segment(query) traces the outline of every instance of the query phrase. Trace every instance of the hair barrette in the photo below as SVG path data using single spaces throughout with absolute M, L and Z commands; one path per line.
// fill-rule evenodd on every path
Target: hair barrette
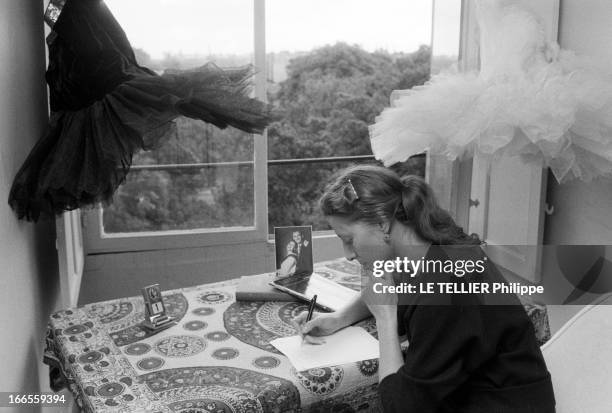
M 354 187 L 350 178 L 348 180 L 348 185 L 351 191 L 353 197 L 354 198 L 350 200 L 353 201 L 359 200 L 359 197 Z

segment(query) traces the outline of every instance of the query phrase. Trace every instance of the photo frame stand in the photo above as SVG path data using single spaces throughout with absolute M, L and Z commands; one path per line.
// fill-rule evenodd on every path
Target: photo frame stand
M 144 300 L 144 320 L 143 325 L 150 330 L 159 331 L 171 327 L 176 322 L 174 317 L 167 315 L 162 296 L 159 284 L 153 284 L 142 289 L 142 292 Z
M 165 329 L 170 327 L 176 323 L 175 318 L 167 315 L 151 315 L 147 309 L 145 309 L 145 319 L 143 325 L 148 329 L 157 331 Z

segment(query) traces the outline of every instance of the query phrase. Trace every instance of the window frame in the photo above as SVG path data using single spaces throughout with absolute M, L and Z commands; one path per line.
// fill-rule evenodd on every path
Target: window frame
M 287 164 L 365 160 L 374 159 L 374 155 L 358 156 L 344 156 L 310 159 L 298 159 L 268 160 L 267 130 L 262 134 L 253 134 L 254 146 L 253 161 L 235 162 L 239 164 L 253 164 L 254 198 L 254 226 L 207 228 L 184 230 L 150 231 L 106 234 L 103 230 L 103 209 L 101 205 L 82 211 L 83 241 L 85 255 L 150 251 L 205 247 L 224 245 L 261 243 L 274 244 L 274 239 L 268 232 L 268 164 Z M 254 78 L 254 96 L 261 101 L 267 101 L 268 66 L 266 62 L 266 23 L 265 0 L 253 0 L 254 36 L 254 64 L 256 71 Z M 313 238 L 322 243 L 321 248 L 338 256 L 339 241 L 332 230 L 313 231 Z M 213 165 L 196 164 L 188 166 L 192 168 L 213 166 Z M 172 169 L 169 165 L 155 165 L 158 167 Z M 132 170 L 142 169 L 133 165 Z
M 120 233 L 106 234 L 103 230 L 103 208 L 98 204 L 94 209 L 83 210 L 84 243 L 86 254 L 185 248 L 244 243 L 248 243 L 267 240 L 267 131 L 262 134 L 254 134 L 253 169 L 254 197 L 254 226 L 210 228 L 183 230 Z M 254 36 L 254 65 L 257 69 L 254 78 L 254 96 L 261 101 L 266 101 L 266 87 L 265 14 L 265 0 L 253 0 Z

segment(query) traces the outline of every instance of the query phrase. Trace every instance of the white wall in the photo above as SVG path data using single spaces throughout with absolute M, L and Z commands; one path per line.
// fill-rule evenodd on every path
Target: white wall
M 3 372 L 0 376 L 0 391 L 38 392 L 46 389 L 39 384 L 39 377 L 45 377 L 48 370 L 41 363 L 46 320 L 59 299 L 57 260 L 54 247 L 54 224 L 50 222 L 34 224 L 19 221 L 6 203 L 13 177 L 33 145 L 43 132 L 47 117 L 47 104 L 44 78 L 45 66 L 45 53 L 42 15 L 44 11 L 43 0 L 0 0 L 0 61 L 3 65 L 0 73 L 0 271 L 0 357 Z M 49 381 L 42 379 L 42 383 L 46 385 Z
M 597 244 L 612 245 L 612 179 L 599 179 L 589 183 L 575 181 L 558 185 L 554 179 L 549 179 L 548 202 L 555 207 L 554 214 L 548 217 L 545 226 L 545 244 Z M 591 56 L 612 62 L 612 2 L 608 0 L 561 0 L 559 40 L 562 48 L 572 50 L 578 54 Z M 580 309 L 580 305 L 550 308 L 551 329 L 555 330 Z

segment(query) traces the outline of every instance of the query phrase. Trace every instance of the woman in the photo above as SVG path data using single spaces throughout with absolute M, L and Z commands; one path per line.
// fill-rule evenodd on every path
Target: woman
M 305 323 L 305 314 L 301 314 L 295 320 L 302 333 L 317 336 L 326 335 L 371 315 L 376 319 L 380 348 L 379 373 L 379 392 L 385 412 L 551 413 L 555 411 L 552 384 L 530 322 L 517 299 L 512 305 L 482 305 L 481 297 L 471 294 L 454 295 L 406 294 L 407 305 L 398 306 L 396 294 L 375 294 L 371 283 L 363 290 L 360 298 L 342 310 L 334 313 L 322 314 Z M 345 171 L 327 187 L 320 204 L 328 222 L 342 240 L 347 260 L 358 260 L 367 271 L 378 261 L 402 258 L 432 260 L 448 258 L 446 246 L 464 246 L 479 258 L 484 258 L 477 236 L 468 236 L 436 202 L 431 190 L 423 180 L 414 176 L 400 177 L 390 170 L 375 166 L 356 166 Z M 405 358 L 401 351 L 398 333 L 405 330 L 409 343 Z M 483 281 L 499 277 L 494 267 L 479 275 Z M 381 278 L 375 278 L 374 282 L 392 285 L 394 281 L 390 273 Z M 432 279 L 449 278 L 449 274 L 426 274 Z
M 289 276 L 294 274 L 296 270 L 297 261 L 298 257 L 296 251 L 297 246 L 296 241 L 290 240 L 286 247 L 286 256 L 283 260 L 280 265 L 279 272 L 278 276 Z

